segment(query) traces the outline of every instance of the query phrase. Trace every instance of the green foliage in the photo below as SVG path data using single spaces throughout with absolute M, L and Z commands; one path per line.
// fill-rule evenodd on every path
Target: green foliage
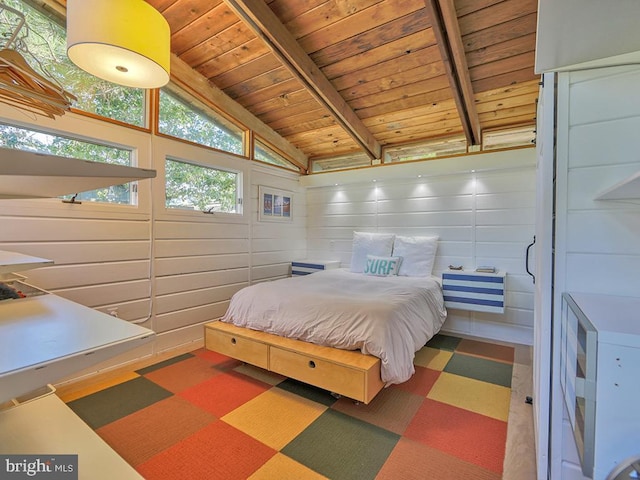
M 20 30 L 17 43 L 9 47 L 19 51 L 34 70 L 57 83 L 65 90 L 76 96 L 78 100 L 71 106 L 80 110 L 138 126 L 145 126 L 145 90 L 125 87 L 101 80 L 76 67 L 66 56 L 66 32 L 63 26 L 57 23 L 37 10 L 18 0 L 2 0 L 9 6 L 23 13 L 27 25 Z M 3 11 L 0 23 L 0 36 L 7 39 L 12 34 L 10 26 L 16 24 L 16 15 L 8 11 Z
M 184 102 L 175 96 L 161 89 L 160 96 L 159 131 L 169 135 L 221 150 L 241 155 L 243 151 L 242 131 L 228 122 L 205 113 Z
M 165 192 L 167 208 L 178 208 L 233 213 L 237 213 L 236 202 L 236 197 L 238 177 L 237 173 L 220 170 L 167 159 L 165 163 Z
M 101 80 L 77 68 L 66 56 L 66 33 L 63 26 L 21 0 L 2 0 L 10 7 L 24 13 L 26 26 L 21 29 L 18 41 L 10 46 L 20 52 L 34 69 L 77 97 L 74 108 L 137 126 L 145 126 L 145 90 L 125 87 Z M 230 212 L 237 213 L 237 196 L 238 174 L 185 163 L 166 160 L 166 207 Z M 206 114 L 163 90 L 160 97 L 160 132 L 234 154 L 243 154 L 243 131 L 225 119 Z M 129 150 L 61 137 L 21 128 L 0 124 L 0 146 L 74 158 L 125 165 L 131 165 L 131 154 Z M 132 203 L 132 183 L 78 194 L 80 200 L 125 204 Z M 19 17 L 6 9 L 0 15 L 0 37 L 10 38 Z

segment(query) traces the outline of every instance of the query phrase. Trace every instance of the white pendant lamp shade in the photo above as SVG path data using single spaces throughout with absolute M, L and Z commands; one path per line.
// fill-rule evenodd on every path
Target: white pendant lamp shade
M 67 0 L 67 53 L 72 62 L 82 69 L 95 76 L 111 82 L 131 87 L 144 88 L 158 88 L 168 83 L 170 66 L 170 28 L 164 17 L 144 0 Z

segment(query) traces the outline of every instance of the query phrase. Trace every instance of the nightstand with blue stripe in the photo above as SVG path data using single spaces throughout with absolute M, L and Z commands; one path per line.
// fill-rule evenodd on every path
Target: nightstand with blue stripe
M 472 271 L 453 271 L 449 270 L 442 273 L 442 286 L 446 308 L 495 313 L 504 313 L 505 289 L 506 272 L 484 273 Z
M 316 261 L 312 260 L 301 260 L 297 261 L 291 261 L 291 272 L 292 276 L 301 276 L 311 274 L 323 270 L 339 268 L 341 262 L 337 260 Z

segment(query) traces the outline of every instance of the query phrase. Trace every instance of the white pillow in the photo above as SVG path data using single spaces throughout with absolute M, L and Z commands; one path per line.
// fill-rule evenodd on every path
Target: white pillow
M 363 273 L 366 265 L 367 255 L 372 255 L 386 257 L 391 256 L 395 234 L 390 234 L 359 232 L 354 232 L 353 235 L 351 265 L 350 264 L 350 272 Z
M 403 258 L 398 275 L 405 276 L 430 276 L 433 269 L 437 247 L 438 236 L 423 237 L 415 236 L 416 237 L 396 236 L 394 241 L 393 256 L 398 256 Z
M 388 276 L 397 275 L 400 266 L 403 258 L 397 256 L 391 257 L 383 257 L 371 255 L 367 255 L 367 262 L 363 273 L 366 275 L 381 276 Z

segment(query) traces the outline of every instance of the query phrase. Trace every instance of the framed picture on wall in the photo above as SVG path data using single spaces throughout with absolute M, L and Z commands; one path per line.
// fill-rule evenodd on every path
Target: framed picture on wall
M 292 221 L 292 212 L 293 196 L 291 192 L 277 189 L 265 186 L 259 186 L 259 197 L 258 204 L 260 221 Z

